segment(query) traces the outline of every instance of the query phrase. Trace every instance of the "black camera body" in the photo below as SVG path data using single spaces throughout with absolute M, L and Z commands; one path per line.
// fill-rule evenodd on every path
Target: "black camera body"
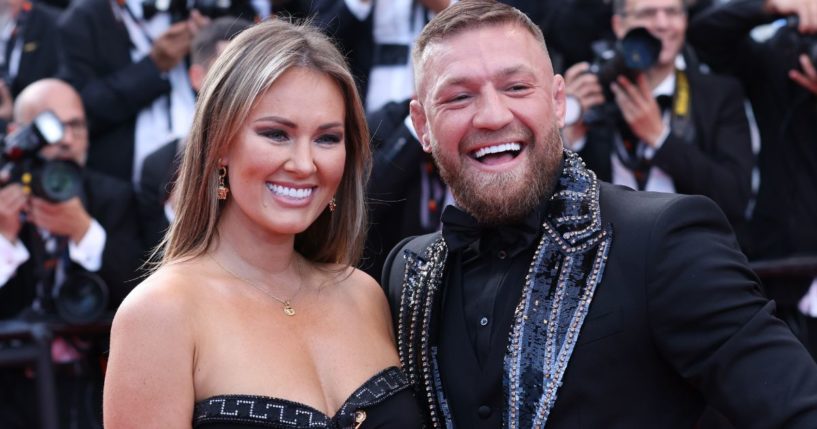
M 42 148 L 50 144 L 56 144 L 62 139 L 64 130 L 61 122 L 52 111 L 44 111 L 37 116 L 31 124 L 18 129 L 4 138 L 0 143 L 0 171 L 5 171 L 9 173 L 9 183 L 20 183 L 28 192 L 52 202 L 60 202 L 65 201 L 79 194 L 81 183 L 81 168 L 75 163 L 71 161 L 55 160 L 47 160 L 42 158 L 39 153 Z
M 807 34 L 803 34 L 798 31 L 800 21 L 797 15 L 787 17 L 785 27 L 788 31 L 791 41 L 798 53 L 806 54 L 813 65 L 817 66 L 817 35 Z
M 234 0 L 142 0 L 144 19 L 149 19 L 157 13 L 161 13 L 165 12 L 170 14 L 174 22 L 184 20 L 189 16 L 190 10 L 196 9 L 203 15 L 213 19 L 230 14 L 235 7 Z
M 590 109 L 583 115 L 585 124 L 594 124 L 606 120 L 613 120 L 618 112 L 610 86 L 620 76 L 624 76 L 631 81 L 635 81 L 638 75 L 654 66 L 658 60 L 662 47 L 661 41 L 652 35 L 646 28 L 639 27 L 631 29 L 621 40 L 613 42 L 602 40 L 594 44 L 595 58 L 589 68 L 589 72 L 596 75 L 603 90 L 606 102 Z
M 609 91 L 610 84 L 616 80 L 618 76 L 623 75 L 633 82 L 637 75 L 651 68 L 657 61 L 662 48 L 661 41 L 653 36 L 646 28 L 639 27 L 628 31 L 624 38 L 606 46 L 602 45 L 596 53 L 596 57 L 590 68 L 590 72 L 596 75 L 605 92 Z

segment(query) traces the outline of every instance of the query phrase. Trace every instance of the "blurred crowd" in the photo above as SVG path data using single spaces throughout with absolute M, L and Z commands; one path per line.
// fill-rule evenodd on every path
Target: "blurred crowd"
M 5 131 L 0 162 L 0 320 L 30 323 L 46 320 L 55 330 L 50 352 L 56 368 L 59 418 L 65 427 L 100 427 L 101 375 L 104 370 L 105 322 L 138 280 L 174 216 L 174 175 L 195 110 L 196 96 L 215 57 L 235 34 L 255 22 L 277 15 L 309 19 L 333 37 L 347 57 L 367 109 L 374 159 L 368 190 L 370 227 L 362 269 L 377 279 L 388 251 L 403 238 L 438 230 L 442 208 L 453 202 L 430 154 L 423 152 L 408 114 L 415 84 L 410 60 L 413 41 L 430 18 L 454 0 L 0 0 L 0 131 Z M 758 269 L 768 294 L 778 301 L 782 316 L 817 356 L 817 79 L 817 0 L 507 0 L 542 26 L 556 70 L 565 77 L 566 123 L 562 133 L 565 149 L 577 152 L 600 179 L 642 190 L 706 195 L 717 203 L 733 226 L 742 250 Z M 40 421 L 32 365 L 0 366 L 0 427 L 31 427 Z M 18 331 L 0 328 L 0 355 L 28 341 Z M 101 329 L 75 329 L 102 324 Z

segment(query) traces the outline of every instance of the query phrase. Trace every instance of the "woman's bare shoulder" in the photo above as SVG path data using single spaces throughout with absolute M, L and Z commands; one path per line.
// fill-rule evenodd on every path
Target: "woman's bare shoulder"
M 132 322 L 148 321 L 157 322 L 164 321 L 168 322 L 181 321 L 187 319 L 191 316 L 190 312 L 194 309 L 198 294 L 196 289 L 201 286 L 202 275 L 195 260 L 164 265 L 158 269 L 136 286 L 120 305 L 114 319 L 114 323 L 127 321 Z

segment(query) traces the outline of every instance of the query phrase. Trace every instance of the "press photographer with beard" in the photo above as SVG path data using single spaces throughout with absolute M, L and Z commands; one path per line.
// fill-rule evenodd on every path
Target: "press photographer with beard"
M 20 182 L 3 183 L 0 187 L 0 319 L 20 318 L 27 321 L 60 320 L 52 302 L 35 311 L 35 300 L 43 301 L 37 290 L 43 285 L 47 294 L 79 275 L 101 279 L 108 294 L 108 311 L 114 308 L 135 284 L 129 283 L 140 260 L 142 248 L 138 238 L 133 195 L 129 184 L 82 168 L 79 194 L 63 202 L 53 202 L 26 192 Z M 45 79 L 33 83 L 16 98 L 14 113 L 15 123 L 20 127 L 30 124 L 35 117 L 49 109 L 63 123 L 64 133 L 60 142 L 42 148 L 39 155 L 46 159 L 72 161 L 84 166 L 89 142 L 84 111 L 78 94 L 69 84 L 55 79 Z M 33 388 L 33 380 L 20 369 L 3 369 L 0 385 L 0 419 L 5 427 L 33 428 L 39 418 Z M 70 386 L 57 382 L 60 408 L 60 421 L 67 422 L 77 418 L 99 418 L 86 415 L 85 403 L 79 408 L 76 403 L 86 397 Z M 52 346 L 52 354 L 56 363 L 71 365 L 81 361 L 81 352 L 58 336 Z M 91 359 L 91 370 L 97 365 L 96 359 Z M 55 263 L 48 267 L 46 259 Z M 97 399 L 101 391 L 97 383 Z M 84 388 L 94 385 L 80 384 Z
M 693 428 L 707 403 L 720 410 L 740 428 L 813 429 L 817 416 L 817 365 L 784 324 L 773 316 L 774 306 L 764 296 L 738 245 L 722 211 L 706 197 L 636 191 L 600 181 L 575 153 L 563 150 L 559 129 L 564 125 L 565 85 L 561 76 L 554 74 L 542 33 L 525 15 L 509 6 L 487 0 L 457 2 L 431 20 L 419 37 L 414 51 L 417 97 L 410 104 L 412 120 L 424 150 L 432 154 L 457 204 L 443 209 L 442 232 L 409 239 L 396 246 L 385 263 L 383 282 L 390 302 L 401 364 L 426 408 L 428 427 L 489 428 Z
M 613 4 L 612 27 L 619 41 L 634 28 L 643 27 L 662 43 L 656 63 L 633 79 L 624 75 L 618 77 L 609 86 L 611 99 L 605 100 L 604 89 L 597 75 L 589 72 L 589 63 L 578 63 L 565 72 L 567 97 L 574 107 L 580 106 L 581 116 L 574 114 L 564 132 L 566 147 L 578 152 L 600 179 L 642 190 L 704 195 L 713 199 L 726 214 L 733 226 L 744 224 L 751 191 L 751 174 L 753 159 L 749 129 L 743 104 L 744 96 L 739 85 L 733 78 L 702 72 L 692 50 L 685 46 L 687 12 L 685 0 L 615 0 Z M 601 107 L 608 100 L 613 107 L 590 121 L 590 114 Z

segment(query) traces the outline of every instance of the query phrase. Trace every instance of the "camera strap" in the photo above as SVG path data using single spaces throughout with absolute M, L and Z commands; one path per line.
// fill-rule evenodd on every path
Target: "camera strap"
M 693 143 L 695 136 L 695 127 L 691 117 L 691 95 L 690 86 L 687 74 L 684 70 L 676 69 L 676 83 L 673 98 L 673 108 L 670 120 L 670 133 L 686 143 Z

